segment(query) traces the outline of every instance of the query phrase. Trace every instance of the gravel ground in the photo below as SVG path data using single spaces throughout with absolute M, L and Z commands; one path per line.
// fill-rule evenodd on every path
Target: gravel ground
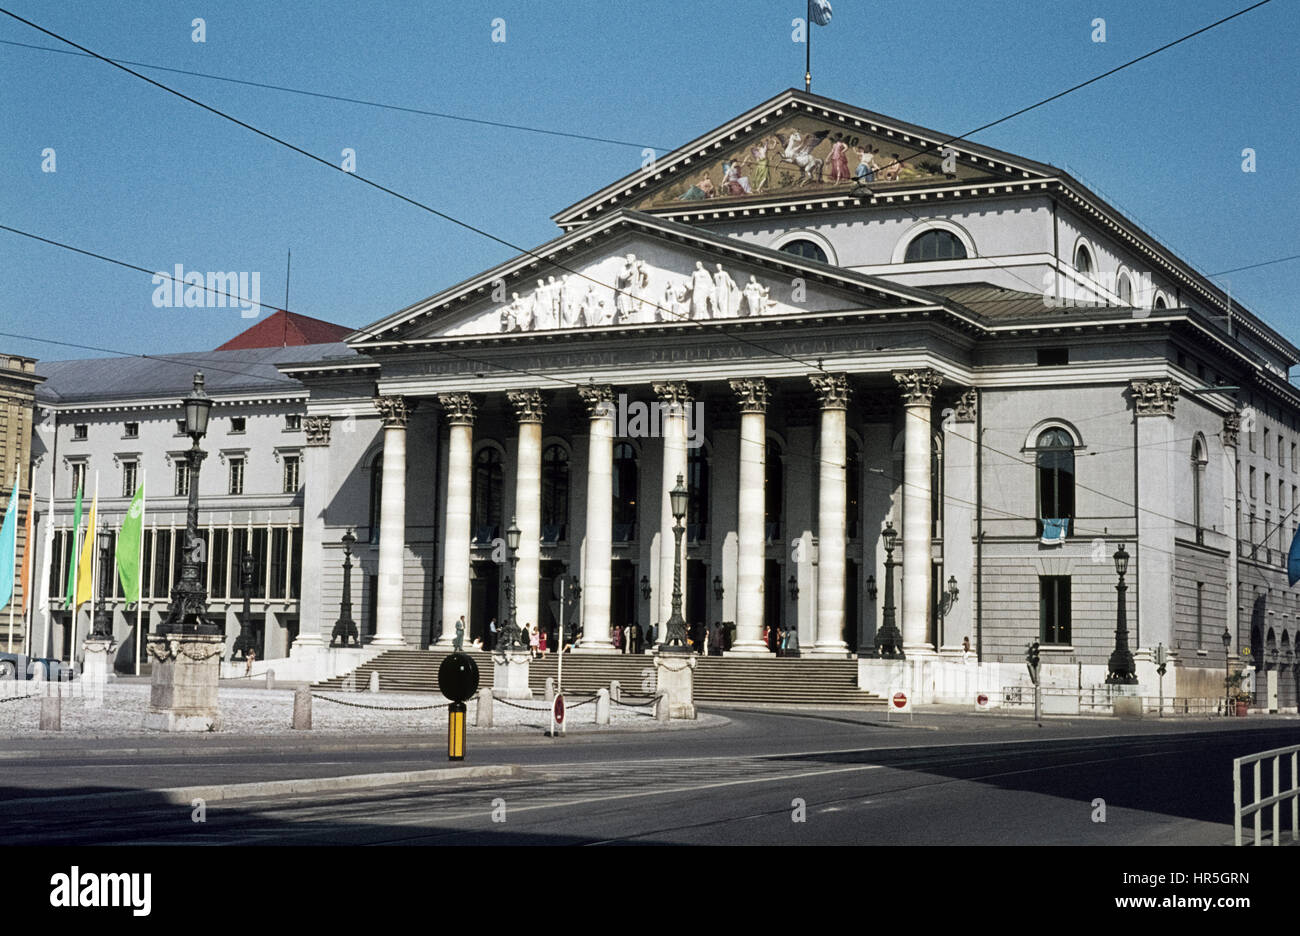
M 424 694 L 314 691 L 312 711 L 314 732 L 408 733 L 425 729 L 446 733 L 448 699 Z M 61 734 L 91 737 L 156 734 L 142 726 L 149 705 L 150 687 L 147 683 L 113 683 L 105 688 L 102 705 L 95 707 L 77 695 L 63 700 Z M 303 735 L 292 731 L 293 689 L 251 689 L 222 687 L 219 691 L 224 735 Z M 471 732 L 491 733 L 545 730 L 549 727 L 549 708 L 542 698 L 527 700 L 497 700 L 494 706 L 494 728 L 475 727 L 477 701 L 467 702 L 467 721 Z M 595 726 L 595 702 L 580 705 L 584 697 L 569 697 L 567 731 L 593 732 L 614 729 L 663 730 L 653 717 L 653 707 L 628 707 L 611 703 L 611 725 Z M 40 698 L 13 699 L 0 696 L 0 738 L 54 736 L 38 729 Z M 695 721 L 675 720 L 669 723 L 672 729 L 703 727 L 727 721 L 717 716 L 703 716 Z

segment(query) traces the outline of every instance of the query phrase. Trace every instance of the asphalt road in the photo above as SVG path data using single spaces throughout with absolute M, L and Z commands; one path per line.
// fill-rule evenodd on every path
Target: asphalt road
M 678 732 L 544 738 L 472 738 L 467 764 L 521 764 L 519 778 L 471 780 L 210 804 L 199 823 L 190 807 L 163 803 L 98 810 L 84 800 L 71 807 L 53 798 L 61 794 L 422 769 L 446 765 L 442 737 L 260 739 L 190 738 L 9 743 L 0 760 L 0 833 L 8 844 L 595 844 L 622 843 L 759 844 L 1224 844 L 1231 841 L 1231 758 L 1300 742 L 1300 719 L 1119 722 L 1107 719 L 1048 721 L 1041 729 L 1025 719 L 971 716 L 920 716 L 909 726 L 854 712 L 714 711 L 732 719 L 725 727 Z M 1095 821 L 1098 798 L 1105 802 L 1105 822 Z

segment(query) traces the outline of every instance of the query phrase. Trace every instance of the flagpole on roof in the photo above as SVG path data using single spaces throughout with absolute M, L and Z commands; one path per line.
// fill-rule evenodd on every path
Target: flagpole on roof
M 283 330 L 282 335 L 282 346 L 287 346 L 287 333 L 289 301 L 289 295 L 291 264 L 291 247 L 288 251 L 286 267 L 286 288 L 284 310 L 284 315 L 282 319 Z
M 806 92 L 810 93 L 811 85 L 811 57 L 812 15 L 811 6 L 812 0 L 808 0 L 807 4 L 805 25 L 806 45 L 806 61 L 805 88 Z

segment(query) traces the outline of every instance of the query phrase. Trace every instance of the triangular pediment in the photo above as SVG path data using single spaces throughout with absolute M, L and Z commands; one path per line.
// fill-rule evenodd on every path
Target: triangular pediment
M 841 199 L 865 199 L 934 188 L 1001 184 L 1056 177 L 1059 171 L 1052 167 L 858 108 L 792 89 L 669 153 L 553 216 L 565 229 L 590 222 L 608 211 L 624 208 L 676 215 L 694 212 Z
M 520 256 L 362 330 L 350 344 L 357 349 L 386 344 L 494 336 L 507 337 L 653 327 L 669 328 L 712 321 L 800 317 L 862 309 L 942 304 L 945 300 L 931 293 L 639 213 L 620 212 Z

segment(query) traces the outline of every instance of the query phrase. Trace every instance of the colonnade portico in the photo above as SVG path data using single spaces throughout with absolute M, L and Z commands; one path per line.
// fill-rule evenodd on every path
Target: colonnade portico
M 616 559 L 625 560 L 619 579 L 627 596 L 627 563 L 655 562 L 652 600 L 643 580 L 642 628 L 658 624 L 660 641 L 670 613 L 676 548 L 668 491 L 678 475 L 689 476 L 691 434 L 703 428 L 688 426 L 687 409 L 697 398 L 718 406 L 718 389 L 658 380 L 647 387 L 658 402 L 661 470 L 647 473 L 660 488 L 658 524 L 650 521 L 626 543 L 614 543 L 616 433 L 623 431 L 614 386 L 594 383 L 574 388 L 586 409 L 585 478 L 565 482 L 585 487 L 584 515 L 566 537 L 567 560 L 557 556 L 553 540 L 543 543 L 543 426 L 551 396 L 535 388 L 501 390 L 515 416 L 510 434 L 516 435 L 513 503 L 500 503 L 503 525 L 513 518 L 521 532 L 515 585 L 519 624 L 545 622 L 549 596 L 542 593 L 544 559 L 550 577 L 574 560 L 581 569 L 580 652 L 616 653 L 612 635 Z M 771 378 L 748 376 L 724 380 L 737 409 L 714 418 L 737 439 L 734 468 L 718 464 L 710 471 L 736 471 L 734 527 L 710 532 L 708 574 L 734 585 L 734 634 L 728 653 L 742 656 L 771 656 L 762 632 L 775 600 L 764 600 L 768 589 L 786 590 L 784 581 L 766 581 L 784 543 L 772 535 L 766 509 L 768 410 L 773 391 Z M 847 477 L 849 416 L 853 405 L 847 373 L 816 373 L 804 377 L 801 412 L 806 413 L 810 387 L 816 398 L 816 501 L 807 520 L 815 521 L 814 586 L 791 598 L 813 614 L 806 654 L 847 657 L 856 649 L 845 642 L 846 589 L 860 584 L 846 580 L 849 558 Z M 902 396 L 904 456 L 899 500 L 891 512 L 902 533 L 901 624 L 907 653 L 934 652 L 928 637 L 931 576 L 931 430 L 933 397 L 942 380 L 939 372 L 923 368 L 890 372 Z M 472 527 L 474 520 L 475 426 L 483 394 L 447 392 L 436 394 L 446 426 L 446 484 L 441 517 L 441 632 L 435 646 L 449 649 L 460 617 L 471 623 Z M 406 421 L 414 400 L 380 395 L 374 402 L 385 419 L 375 644 L 394 647 L 405 645 L 401 632 L 406 481 Z M 862 559 L 877 551 L 878 531 L 866 531 Z M 581 418 L 569 416 L 569 432 L 581 437 Z M 801 391 L 789 376 L 778 381 L 795 396 Z M 687 582 L 687 551 L 683 548 L 681 576 Z M 655 496 L 642 491 L 645 506 L 654 506 Z M 572 409 L 558 404 L 561 422 Z M 621 605 L 620 619 L 630 614 L 630 605 Z M 861 568 L 856 541 L 851 555 Z M 785 532 L 798 538 L 801 526 Z M 793 425 L 808 426 L 807 415 Z

